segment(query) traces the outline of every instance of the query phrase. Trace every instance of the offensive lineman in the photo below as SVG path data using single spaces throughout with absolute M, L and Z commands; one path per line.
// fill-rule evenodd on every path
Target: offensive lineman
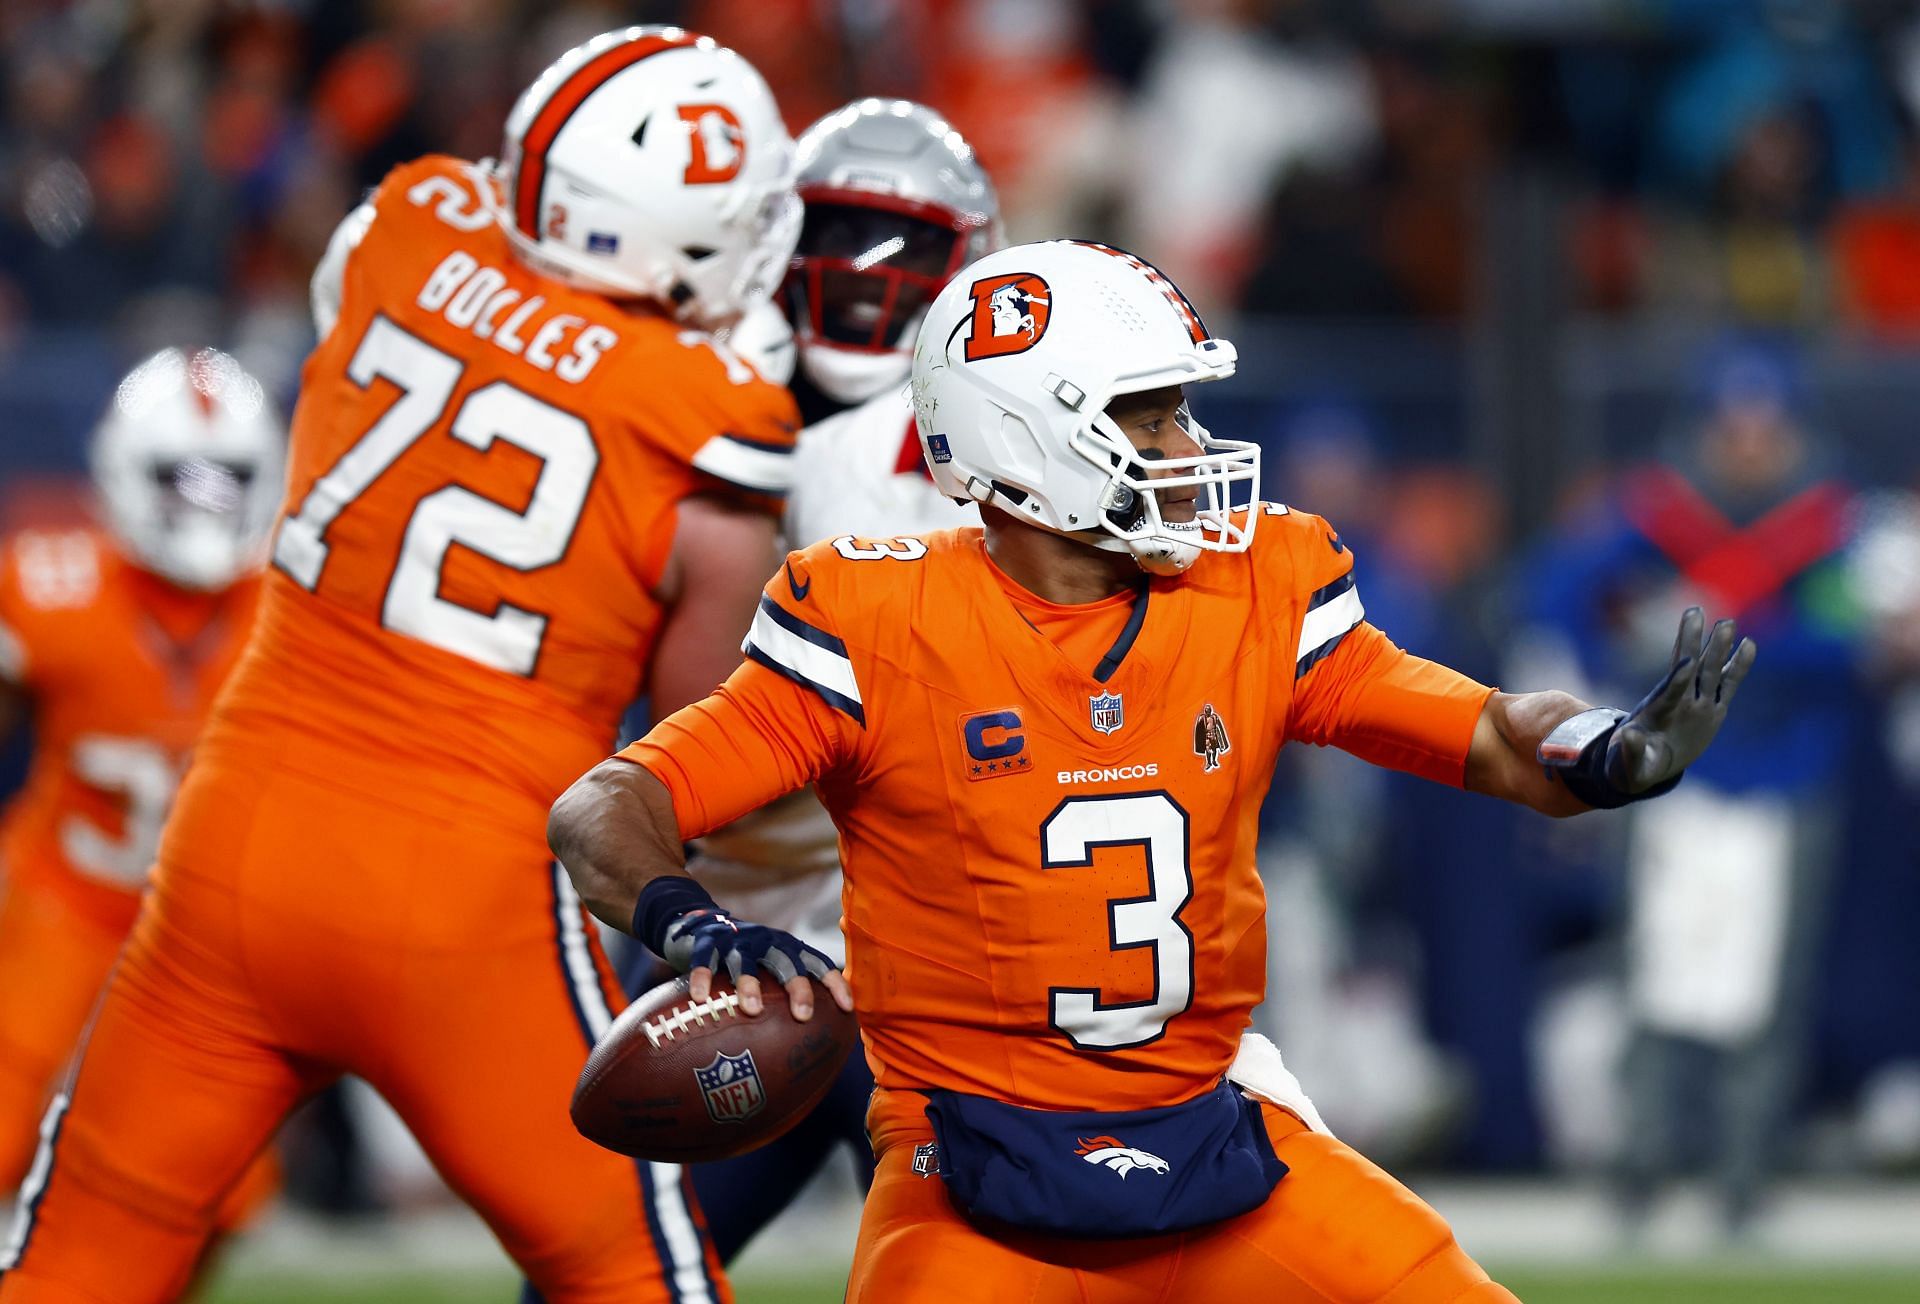
M 555 806 L 550 837 L 592 910 L 689 970 L 699 999 L 719 961 L 740 972 L 743 1004 L 758 1007 L 758 967 L 788 984 L 796 1014 L 811 1013 L 813 973 L 844 1007 L 854 999 L 828 959 L 783 931 L 725 920 L 697 882 L 680 875 L 682 842 L 806 782 L 815 783 L 843 838 L 848 971 L 878 1088 L 868 1117 L 878 1163 L 848 1291 L 849 1302 L 1196 1299 L 1248 1294 L 1281 1301 L 1510 1302 L 1419 1198 L 1325 1132 L 1276 1057 L 1248 1055 L 1241 1039 L 1266 981 L 1264 903 L 1253 860 L 1257 810 L 1285 741 L 1338 745 L 1373 761 L 1561 815 L 1660 795 L 1710 741 L 1755 653 L 1724 620 L 1703 641 L 1699 610 L 1685 614 L 1670 673 L 1632 713 L 1589 709 L 1562 693 L 1507 695 L 1401 651 L 1364 620 L 1350 554 L 1321 519 L 1236 497 L 1257 490 L 1258 447 L 1213 439 L 1187 415 L 1182 386 L 1230 377 L 1236 361 L 1164 275 L 1109 246 L 1064 241 L 1005 249 L 965 269 L 934 303 L 918 341 L 913 382 L 919 433 L 936 485 L 981 504 L 984 528 L 887 539 L 839 538 L 792 555 L 766 588 L 741 667 L 719 690 L 579 780 Z
M 797 416 L 790 397 L 710 337 L 774 289 L 798 229 L 790 140 L 762 78 L 735 53 L 678 29 L 628 28 L 569 51 L 525 92 L 509 117 L 500 169 L 434 156 L 398 167 L 342 227 L 315 278 L 320 345 L 307 363 L 293 428 L 291 485 L 253 638 L 211 721 L 162 842 L 155 881 L 70 1088 L 55 1098 L 0 1282 L 0 1301 L 160 1301 L 178 1294 L 221 1196 L 297 1100 L 345 1072 L 363 1077 L 395 1107 L 451 1186 L 478 1209 L 530 1280 L 553 1302 L 730 1299 L 677 1167 L 627 1162 L 576 1135 L 565 1106 L 581 1063 L 619 997 L 590 927 L 540 838 L 546 809 L 565 782 L 610 745 L 620 712 L 642 686 L 667 709 L 700 697 L 731 668 L 772 548 Z

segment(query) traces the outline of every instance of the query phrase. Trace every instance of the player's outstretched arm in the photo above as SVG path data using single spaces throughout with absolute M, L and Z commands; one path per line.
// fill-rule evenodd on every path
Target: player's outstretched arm
M 1571 816 L 1592 809 L 1545 772 L 1537 756 L 1540 745 L 1558 725 L 1590 709 L 1585 703 L 1565 692 L 1549 691 L 1524 694 L 1494 693 L 1487 701 L 1476 725 L 1466 768 L 1465 787 L 1469 790 L 1513 801 L 1555 817 Z
M 1704 613 L 1696 606 L 1683 614 L 1670 666 L 1656 687 L 1630 712 L 1609 708 L 1591 708 L 1565 693 L 1494 694 L 1481 712 L 1468 758 L 1466 784 L 1470 789 L 1514 800 L 1551 815 L 1565 816 L 1597 808 L 1613 808 L 1669 791 L 1716 736 L 1737 689 L 1758 656 L 1752 639 L 1738 639 L 1734 621 L 1720 620 L 1703 639 Z

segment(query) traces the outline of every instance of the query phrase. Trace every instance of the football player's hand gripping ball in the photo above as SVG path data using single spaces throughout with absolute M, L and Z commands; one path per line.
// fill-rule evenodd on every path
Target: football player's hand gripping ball
M 746 974 L 765 968 L 782 985 L 793 980 L 802 970 L 823 981 L 835 967 L 829 957 L 787 932 L 756 924 L 738 922 L 722 911 L 696 911 L 676 921 L 667 932 L 664 958 L 682 972 L 698 969 L 717 970 L 723 966 L 736 984 Z
M 1718 620 L 1702 642 L 1704 611 L 1695 605 L 1684 612 L 1667 674 L 1615 729 L 1606 758 L 1607 781 L 1625 793 L 1639 795 L 1674 780 L 1704 752 L 1721 727 L 1733 697 L 1755 661 L 1757 649 L 1751 637 L 1737 640 L 1734 620 Z
M 760 1012 L 759 973 L 763 969 L 786 989 L 795 1018 L 803 1022 L 812 1015 L 812 992 L 808 977 L 821 981 L 843 1010 L 852 1010 L 851 993 L 832 958 L 783 930 L 733 920 L 691 877 L 665 876 L 652 879 L 643 890 L 634 915 L 634 933 L 673 967 L 688 974 L 693 999 L 706 1000 L 715 970 L 726 969 L 749 1016 Z

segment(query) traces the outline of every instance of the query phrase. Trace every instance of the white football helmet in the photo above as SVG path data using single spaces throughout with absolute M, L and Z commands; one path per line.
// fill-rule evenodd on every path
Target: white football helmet
M 858 403 L 904 382 L 910 370 L 917 329 L 934 296 L 960 268 L 1001 244 L 996 192 L 966 140 L 932 109 L 910 101 L 869 98 L 836 109 L 805 129 L 798 142 L 798 190 L 806 207 L 798 247 L 782 296 L 799 344 L 801 369 L 818 390 L 840 403 Z
M 793 188 L 793 145 L 767 84 L 745 58 L 705 37 L 671 27 L 635 27 L 604 34 L 564 54 L 522 94 L 508 117 L 500 173 L 504 196 L 498 217 L 519 255 L 536 270 L 581 288 L 616 298 L 644 297 L 663 303 L 679 319 L 708 330 L 723 327 L 778 287 L 798 235 L 801 207 Z
M 284 428 L 259 383 L 230 356 L 208 348 L 190 356 L 171 347 L 143 361 L 121 383 L 91 439 L 91 467 L 106 523 L 131 561 L 186 588 L 216 591 L 261 565 L 266 543 L 284 487 Z
M 1259 447 L 1250 442 L 1213 439 L 1181 406 L 1179 420 L 1201 451 L 1194 456 L 1153 460 L 1150 467 L 1104 409 L 1116 395 L 1227 378 L 1235 372 L 1237 354 L 1232 343 L 1210 337 L 1192 305 L 1165 275 L 1132 254 L 1088 241 L 1052 241 L 1003 249 L 965 268 L 935 299 L 919 337 L 911 376 L 916 419 L 930 473 L 941 492 L 995 506 L 1024 521 L 1074 536 L 1103 549 L 1128 551 L 1149 572 L 1168 575 L 1190 567 L 1201 551 L 1242 551 L 1250 545 L 1258 511 L 1246 510 L 1258 493 Z M 1156 491 L 1192 485 L 1200 491 L 1194 522 L 1163 520 Z

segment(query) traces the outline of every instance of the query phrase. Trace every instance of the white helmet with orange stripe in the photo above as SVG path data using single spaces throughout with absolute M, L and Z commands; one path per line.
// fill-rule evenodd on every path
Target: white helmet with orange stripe
M 1065 240 L 1015 246 L 989 255 L 958 272 L 930 307 L 916 346 L 912 385 L 917 425 L 930 473 L 941 492 L 998 508 L 1025 522 L 1075 536 L 1098 548 L 1130 551 L 1143 568 L 1160 575 L 1185 570 L 1204 551 L 1240 551 L 1249 546 L 1258 512 L 1247 510 L 1258 490 L 1259 447 L 1249 442 L 1214 439 L 1181 404 L 1176 418 L 1199 450 L 1194 456 L 1155 459 L 1149 467 L 1105 409 L 1116 396 L 1227 378 L 1235 372 L 1237 354 L 1232 343 L 1211 337 L 1186 296 L 1162 273 L 1135 256 L 1102 244 Z M 1194 489 L 1195 520 L 1170 520 L 1162 516 L 1159 493 Z
M 131 561 L 186 588 L 210 591 L 226 587 L 263 562 L 265 543 L 284 489 L 284 428 L 260 384 L 229 355 L 207 348 L 190 355 L 170 347 L 140 363 L 118 386 L 113 402 L 94 431 L 90 452 L 93 475 L 107 524 Z
M 501 170 L 504 194 L 500 220 L 520 256 L 539 272 L 613 298 L 645 297 L 662 303 L 678 318 L 710 330 L 728 325 L 779 285 L 797 237 L 802 208 L 794 191 L 793 146 L 767 84 L 746 60 L 708 38 L 669 27 L 635 27 L 602 35 L 564 54 L 523 93 L 508 117 Z

